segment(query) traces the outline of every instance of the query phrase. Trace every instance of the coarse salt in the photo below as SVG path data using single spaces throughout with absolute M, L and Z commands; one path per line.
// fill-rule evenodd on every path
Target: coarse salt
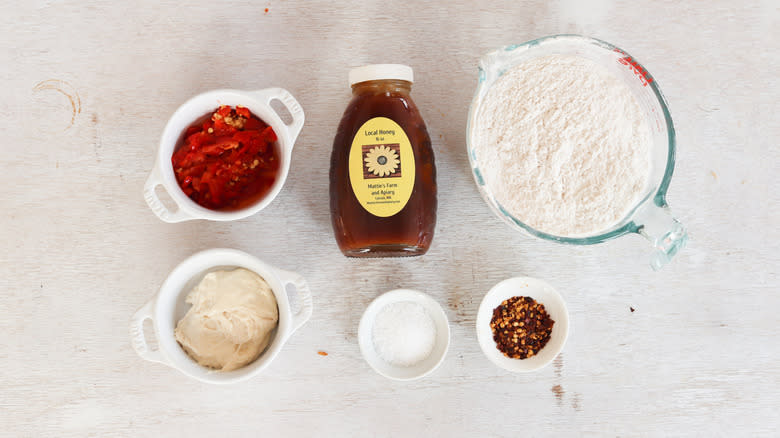
M 374 348 L 381 358 L 393 366 L 410 366 L 421 362 L 431 354 L 435 343 L 436 335 L 436 328 L 432 319 L 424 307 L 416 303 L 408 301 L 388 304 L 379 311 L 373 324 L 372 337 Z

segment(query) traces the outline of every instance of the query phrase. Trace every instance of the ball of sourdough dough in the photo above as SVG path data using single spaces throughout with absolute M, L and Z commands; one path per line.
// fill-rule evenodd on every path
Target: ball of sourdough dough
M 218 271 L 207 274 L 203 279 L 186 297 L 186 302 L 193 305 L 175 327 L 175 337 L 187 353 L 201 365 L 223 371 L 231 371 L 242 367 L 254 361 L 265 349 L 278 322 L 278 309 L 274 294 L 264 279 L 257 274 L 244 268 L 229 271 Z

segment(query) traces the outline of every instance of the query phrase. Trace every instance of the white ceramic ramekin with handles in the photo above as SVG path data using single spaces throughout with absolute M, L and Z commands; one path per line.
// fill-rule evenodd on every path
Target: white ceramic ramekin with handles
M 196 219 L 223 221 L 235 220 L 251 216 L 269 205 L 282 188 L 288 174 L 293 146 L 303 126 L 305 117 L 302 108 L 295 98 L 287 90 L 280 88 L 270 88 L 256 91 L 231 90 L 227 89 L 211 91 L 197 95 L 180 106 L 167 123 L 161 138 L 155 165 L 144 186 L 144 198 L 154 213 L 163 221 L 172 223 Z M 268 194 L 252 205 L 235 211 L 216 211 L 201 206 L 192 200 L 182 191 L 177 183 L 171 162 L 171 157 L 187 128 L 200 119 L 217 109 L 220 105 L 243 106 L 249 109 L 256 116 L 272 127 L 278 138 L 277 145 L 281 161 L 277 178 Z M 170 211 L 160 200 L 155 191 L 158 186 L 163 186 L 179 209 Z M 286 107 L 292 118 L 291 124 L 285 124 L 279 115 L 271 106 L 271 102 L 278 99 Z
M 209 249 L 195 254 L 178 265 L 169 275 L 162 285 L 156 297 L 143 306 L 132 318 L 130 330 L 134 349 L 143 359 L 168 365 L 195 379 L 208 383 L 222 384 L 233 383 L 247 379 L 261 372 L 279 353 L 285 343 L 293 333 L 307 322 L 312 313 L 312 297 L 308 284 L 301 275 L 269 266 L 252 255 L 233 249 Z M 255 361 L 237 370 L 224 372 L 203 367 L 189 357 L 176 340 L 174 334 L 175 326 L 191 306 L 184 301 L 187 295 L 202 279 L 209 272 L 239 268 L 245 268 L 256 273 L 265 279 L 275 295 L 278 307 L 279 321 L 269 345 Z M 144 323 L 147 319 L 152 321 L 158 346 L 154 351 L 147 344 L 144 331 Z M 288 294 L 287 286 L 295 286 L 294 300 L 297 305 L 292 307 Z

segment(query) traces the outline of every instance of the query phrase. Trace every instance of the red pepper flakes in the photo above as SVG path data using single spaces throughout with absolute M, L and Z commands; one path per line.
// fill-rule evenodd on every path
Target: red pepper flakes
M 251 113 L 246 107 L 238 106 L 234 109 L 229 106 L 220 106 L 206 121 L 192 125 L 185 131 L 184 143 L 172 156 L 171 161 L 178 184 L 186 195 L 201 206 L 216 210 L 240 209 L 255 202 L 267 193 L 275 181 L 279 167 L 279 156 L 274 143 L 278 139 L 272 128 Z
M 515 296 L 504 301 L 493 310 L 493 314 L 490 324 L 496 346 L 505 356 L 515 359 L 525 359 L 536 355 L 549 341 L 554 323 L 547 312 L 543 304 L 539 303 L 530 297 Z

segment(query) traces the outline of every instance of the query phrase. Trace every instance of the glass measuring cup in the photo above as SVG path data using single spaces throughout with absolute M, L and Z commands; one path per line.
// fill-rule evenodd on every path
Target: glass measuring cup
M 467 132 L 467 150 L 472 172 L 482 197 L 497 216 L 515 228 L 542 239 L 573 245 L 587 245 L 599 243 L 630 233 L 640 234 L 650 241 L 654 249 L 651 259 L 651 265 L 656 271 L 666 264 L 684 246 L 688 239 L 685 227 L 671 215 L 665 198 L 674 168 L 676 142 L 673 124 L 665 99 L 654 79 L 645 68 L 626 52 L 608 43 L 596 39 L 575 35 L 556 35 L 530 41 L 522 44 L 503 47 L 489 53 L 480 60 L 478 85 L 469 112 Z M 485 183 L 478 165 L 474 148 L 476 132 L 473 128 L 480 107 L 491 86 L 509 69 L 531 59 L 555 54 L 579 56 L 588 59 L 606 68 L 625 83 L 634 95 L 650 127 L 652 139 L 650 179 L 644 193 L 626 216 L 610 228 L 593 235 L 581 237 L 567 237 L 552 235 L 533 229 L 508 212 L 495 198 Z

